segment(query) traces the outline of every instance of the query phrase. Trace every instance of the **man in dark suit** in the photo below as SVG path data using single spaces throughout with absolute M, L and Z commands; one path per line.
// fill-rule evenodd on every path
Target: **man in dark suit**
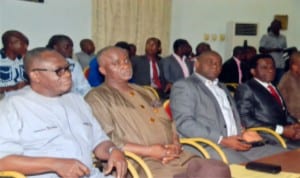
M 133 78 L 136 84 L 141 85 L 147 85 L 151 86 L 157 90 L 160 96 L 160 97 L 164 98 L 167 96 L 164 92 L 164 81 L 162 73 L 162 66 L 161 66 L 159 53 L 161 49 L 161 43 L 159 39 L 154 37 L 152 37 L 147 39 L 145 47 L 145 55 L 140 56 L 136 56 L 132 58 Z
M 298 122 L 293 118 L 289 115 L 284 102 L 277 88 L 273 86 L 271 82 L 275 79 L 275 64 L 273 59 L 271 55 L 265 54 L 261 54 L 254 57 L 251 62 L 250 70 L 253 78 L 244 84 L 240 85 L 237 90 L 235 94 L 235 98 L 238 108 L 241 117 L 244 124 L 247 128 L 252 127 L 260 127 L 258 126 L 268 127 L 274 130 L 278 133 L 282 135 L 287 139 L 288 147 L 292 148 L 299 147 L 300 143 L 300 126 Z
M 233 56 L 223 64 L 222 71 L 219 77 L 220 81 L 224 83 L 236 83 L 240 84 L 243 82 L 244 82 L 249 79 L 249 75 L 247 72 L 246 56 L 246 52 L 245 48 L 240 46 L 236 46 L 233 51 Z
M 192 74 L 193 70 L 193 61 L 190 59 L 191 47 L 187 40 L 183 39 L 178 39 L 173 43 L 173 47 L 174 53 L 167 57 L 162 60 L 163 66 L 163 73 L 167 84 L 166 86 L 166 90 L 169 90 L 174 82 L 178 81 L 180 79 L 185 78 Z

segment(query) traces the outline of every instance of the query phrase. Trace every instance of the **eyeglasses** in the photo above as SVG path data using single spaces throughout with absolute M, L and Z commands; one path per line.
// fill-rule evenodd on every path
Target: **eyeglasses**
M 67 71 L 69 72 L 73 71 L 74 67 L 74 64 L 68 64 L 67 66 L 58 68 L 54 70 L 53 69 L 37 68 L 30 70 L 33 71 L 42 71 L 51 72 L 55 72 L 58 77 L 60 77 L 64 75 L 66 71 L 67 73 Z

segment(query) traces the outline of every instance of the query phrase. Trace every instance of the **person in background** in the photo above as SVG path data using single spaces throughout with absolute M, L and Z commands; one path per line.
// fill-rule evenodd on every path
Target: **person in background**
M 75 92 L 81 94 L 83 97 L 91 88 L 91 87 L 88 82 L 83 73 L 83 71 L 80 65 L 76 60 L 75 62 L 72 58 L 73 48 L 73 42 L 70 37 L 69 37 L 65 35 L 53 35 L 49 40 L 49 41 L 46 47 L 51 49 L 55 49 L 58 52 L 72 65 L 74 65 L 74 69 L 71 71 L 72 75 L 72 90 L 70 91 Z
M 244 163 L 277 153 L 284 151 L 284 149 L 280 147 L 267 144 L 260 147 L 252 147 L 251 142 L 260 141 L 262 138 L 255 132 L 245 130 L 242 126 L 241 120 L 235 103 L 231 95 L 225 86 L 217 80 L 221 71 L 222 65 L 222 61 L 221 57 L 217 52 L 211 51 L 207 51 L 198 56 L 195 65 L 195 72 L 189 77 L 179 81 L 174 84 L 171 90 L 170 100 L 170 104 L 173 117 L 175 120 L 178 132 L 181 136 L 186 138 L 201 137 L 206 138 L 221 146 L 230 163 Z M 212 158 L 219 158 L 215 151 L 210 148 L 207 148 Z
M 280 34 L 280 31 L 282 27 L 281 21 L 274 19 L 271 23 L 271 24 L 268 30 L 268 33 L 262 36 L 260 40 L 260 44 L 259 51 L 262 53 L 270 54 L 273 58 L 275 62 L 276 70 L 276 75 L 274 81 L 273 80 L 274 85 L 277 85 L 280 79 L 284 72 L 285 61 L 283 59 L 283 52 L 286 47 L 287 49 L 287 43 L 286 38 L 284 35 Z
M 89 64 L 89 63 L 93 57 L 95 57 L 94 51 L 95 53 L 95 47 L 93 41 L 90 39 L 84 39 L 80 41 L 80 45 L 81 51 L 75 54 L 75 58 L 80 64 L 83 69 L 90 65 Z
M 190 57 L 191 53 L 192 52 L 191 47 L 187 40 L 183 39 L 178 39 L 174 41 L 173 46 L 174 53 L 167 57 L 162 60 L 163 71 L 163 75 L 166 81 L 165 93 L 171 92 L 170 91 L 171 87 L 173 83 L 181 79 L 188 77 L 193 71 L 193 62 Z
M 164 91 L 164 81 L 162 69 L 162 66 L 160 62 L 159 54 L 159 50 L 161 47 L 159 42 L 159 38 L 151 37 L 146 40 L 145 49 L 145 54 L 141 56 L 136 56 L 131 59 L 133 71 L 133 79 L 137 85 L 146 85 L 151 86 L 155 89 L 156 89 L 161 98 L 166 98 Z
M 278 85 L 278 88 L 284 101 L 285 101 L 289 113 L 299 121 L 300 121 L 300 74 L 300 52 L 294 52 L 291 57 L 290 60 L 289 69 L 283 76 L 280 81 Z
M 132 75 L 132 69 L 130 60 L 127 52 L 123 49 L 116 47 L 107 47 L 97 54 L 97 58 L 100 65 L 99 71 L 105 75 L 105 82 L 100 86 L 91 90 L 85 98 L 92 108 L 94 114 L 103 128 L 117 146 L 121 148 L 125 151 L 130 151 L 140 156 L 146 162 L 155 178 L 193 178 L 197 177 L 206 178 L 230 178 L 230 172 L 228 166 L 220 161 L 203 159 L 197 156 L 182 150 L 178 138 L 174 123 L 168 117 L 162 106 L 153 94 L 149 91 L 138 85 L 127 83 Z M 142 173 L 142 171 L 138 171 L 141 177 L 146 177 Z
M 223 64 L 221 73 L 219 77 L 219 80 L 224 83 L 235 83 L 240 84 L 248 80 L 247 76 L 245 75 L 246 69 L 245 63 L 246 57 L 246 51 L 244 47 L 240 46 L 236 46 L 233 50 L 233 56 L 229 59 Z
M 0 145 L 0 171 L 17 171 L 24 174 L 30 178 L 78 178 L 82 177 L 91 178 L 105 178 L 104 174 L 108 174 L 115 168 L 117 178 L 123 178 L 127 171 L 127 164 L 123 152 L 118 149 L 109 139 L 105 133 L 101 128 L 92 114 L 89 106 L 79 94 L 69 92 L 72 86 L 71 69 L 73 66 L 68 63 L 63 56 L 53 49 L 45 48 L 35 48 L 27 53 L 24 59 L 25 71 L 29 77 L 30 85 L 23 88 L 4 98 L 0 103 Z M 92 153 L 97 158 L 108 161 L 107 169 L 102 174 L 93 164 L 93 158 Z
M 273 130 L 284 137 L 286 140 L 288 148 L 299 148 L 300 144 L 300 125 L 296 119 L 290 115 L 285 104 L 285 102 L 277 88 L 271 83 L 274 80 L 276 71 L 275 67 L 275 63 L 273 57 L 268 54 L 261 54 L 254 57 L 251 62 L 250 70 L 253 77 L 252 79 L 241 85 L 237 89 L 235 95 L 235 99 L 240 116 L 246 128 L 257 127 L 267 127 Z M 266 138 L 269 140 L 271 138 Z
M 22 33 L 18 31 L 14 30 L 10 30 L 5 32 L 4 32 L 2 36 L 2 41 L 3 47 L 0 51 L 0 98 L 2 98 L 3 97 L 5 92 L 9 92 L 10 91 L 19 89 L 24 87 L 27 83 L 26 77 L 24 71 L 23 61 L 23 57 L 27 51 L 27 48 L 29 44 L 29 41 L 27 37 Z
M 195 56 L 199 56 L 200 54 L 206 51 L 211 51 L 211 48 L 209 44 L 204 42 L 202 42 L 198 44 L 195 49 L 196 53 Z
M 136 50 L 136 45 L 132 43 L 129 44 L 130 49 L 129 56 L 131 58 L 136 56 L 136 52 L 137 48 Z

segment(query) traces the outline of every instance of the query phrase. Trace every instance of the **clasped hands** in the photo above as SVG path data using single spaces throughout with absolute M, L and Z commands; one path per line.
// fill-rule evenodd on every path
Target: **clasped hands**
M 159 160 L 164 164 L 166 164 L 175 159 L 179 157 L 183 150 L 181 144 L 168 144 L 164 145 L 160 144 L 150 145 L 150 150 L 149 150 L 151 154 L 150 154 L 152 158 Z
M 262 138 L 258 133 L 254 131 L 244 130 L 240 135 L 236 135 L 227 137 L 223 137 L 223 138 L 220 143 L 222 145 L 226 147 L 231 148 L 238 151 L 246 151 L 250 149 L 251 149 L 252 145 L 248 143 L 260 141 L 262 140 Z

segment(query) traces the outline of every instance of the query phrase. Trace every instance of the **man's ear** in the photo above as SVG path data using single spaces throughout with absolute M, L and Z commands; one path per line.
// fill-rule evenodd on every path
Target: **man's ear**
M 104 67 L 100 66 L 99 67 L 98 69 L 101 74 L 106 75 L 106 71 Z
M 251 72 L 252 76 L 255 76 L 256 74 L 255 69 L 251 68 L 253 69 L 250 69 L 250 74 Z
M 36 73 L 38 72 L 30 72 L 29 75 L 30 81 L 35 83 L 39 83 L 40 82 L 40 78 L 38 74 Z

